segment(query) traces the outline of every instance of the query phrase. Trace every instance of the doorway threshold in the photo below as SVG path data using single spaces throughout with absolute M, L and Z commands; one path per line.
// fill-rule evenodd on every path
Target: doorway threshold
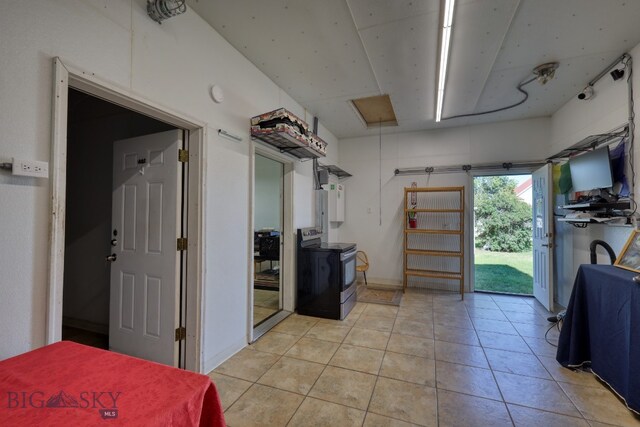
M 280 322 L 293 313 L 285 310 L 281 310 L 262 322 L 254 328 L 253 333 L 253 339 L 251 343 L 253 343 L 259 339 L 263 335 Z
M 489 291 L 491 290 L 474 290 L 474 293 L 479 293 L 493 295 L 517 296 L 524 297 L 534 297 L 534 295 L 532 294 L 510 293 L 512 292 Z

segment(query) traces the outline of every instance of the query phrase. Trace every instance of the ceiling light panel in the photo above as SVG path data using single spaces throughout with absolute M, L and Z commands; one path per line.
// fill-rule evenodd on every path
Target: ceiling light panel
M 444 0 L 444 9 L 442 15 L 443 17 L 441 25 L 440 40 L 440 52 L 438 61 L 439 65 L 438 76 L 438 81 L 436 93 L 436 105 L 435 122 L 441 122 L 444 100 L 446 83 L 450 48 L 451 37 L 453 18 L 455 6 L 455 0 Z

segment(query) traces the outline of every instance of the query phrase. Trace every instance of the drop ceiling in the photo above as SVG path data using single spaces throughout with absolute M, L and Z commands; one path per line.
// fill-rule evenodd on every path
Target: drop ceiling
M 495 109 L 518 101 L 522 96 L 514 89 L 518 83 L 528 77 L 535 66 L 545 62 L 556 61 L 561 64 L 554 79 L 545 86 L 534 83 L 527 86 L 531 96 L 527 102 L 511 110 L 483 116 L 435 122 L 435 90 L 437 79 L 440 0 L 283 0 L 266 2 L 257 0 L 187 0 L 190 6 L 239 51 L 340 138 L 377 134 L 378 130 L 367 129 L 350 104 L 351 99 L 386 94 L 390 95 L 399 125 L 393 128 L 383 128 L 383 132 L 403 132 L 551 115 L 580 91 L 585 85 L 614 59 L 640 43 L 640 0 L 457 0 L 454 15 L 452 41 L 443 112 L 443 117 Z

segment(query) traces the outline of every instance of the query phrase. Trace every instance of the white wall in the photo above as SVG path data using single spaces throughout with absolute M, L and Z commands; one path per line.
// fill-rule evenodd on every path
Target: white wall
M 551 143 L 549 155 L 554 154 L 578 142 L 589 135 L 605 133 L 627 122 L 628 118 L 628 96 L 626 80 L 629 70 L 623 79 L 616 82 L 607 74 L 595 85 L 595 97 L 587 101 L 581 101 L 574 97 L 551 117 Z M 578 229 L 568 224 L 556 221 L 556 255 L 555 264 L 557 300 L 561 305 L 566 306 L 568 302 L 577 270 L 580 264 L 589 263 L 589 243 L 595 239 L 601 239 L 610 244 L 618 255 L 632 229 L 628 227 L 616 227 L 601 225 L 591 225 L 584 229 Z M 635 104 L 640 106 L 640 78 L 637 71 L 640 57 L 640 44 L 629 52 L 636 60 L 633 81 L 635 92 Z M 599 250 L 599 263 L 609 263 L 606 252 Z M 635 170 L 640 166 L 638 155 L 640 151 L 635 148 Z M 636 182 L 633 189 L 637 201 L 640 189 Z M 585 85 L 587 82 L 577 82 Z
M 204 295 L 204 371 L 212 368 L 246 344 L 248 331 L 249 285 L 248 281 L 250 221 L 249 214 L 249 117 L 284 106 L 305 118 L 305 111 L 192 11 L 158 25 L 146 15 L 145 0 L 31 0 L 4 4 L 0 16 L 0 54 L 2 58 L 0 88 L 0 127 L 3 131 L 0 147 L 0 156 L 45 160 L 50 158 L 52 58 L 58 55 L 66 63 L 83 69 L 146 98 L 208 123 L 206 198 L 206 273 Z M 24 352 L 43 345 L 45 340 L 49 211 L 49 181 L 15 178 L 4 172 L 0 174 L 0 198 L 3 202 L 0 256 L 0 359 Z M 294 227 L 312 225 L 313 206 L 311 162 L 296 162 L 294 182 Z M 213 83 L 225 89 L 225 103 L 213 104 L 207 91 Z M 321 126 L 320 136 L 329 143 L 329 158 L 337 159 L 338 141 Z M 244 137 L 242 144 L 217 137 L 218 127 Z
M 369 282 L 390 285 L 399 285 L 402 281 L 402 231 L 404 222 L 403 203 L 403 188 L 415 180 L 419 186 L 465 186 L 469 202 L 470 181 L 467 173 L 402 176 L 394 177 L 395 168 L 456 165 L 493 162 L 535 160 L 543 159 L 548 151 L 549 129 L 549 118 L 540 118 L 483 125 L 419 132 L 382 135 L 382 169 L 379 171 L 379 143 L 378 136 L 340 140 L 340 166 L 354 176 L 346 180 L 346 219 L 340 230 L 340 240 L 357 242 L 359 249 L 366 251 L 370 261 L 370 269 L 367 276 Z M 465 276 L 470 277 L 469 258 L 470 248 L 468 242 L 465 250 L 467 257 Z M 468 214 L 465 220 L 468 236 L 472 216 Z M 382 181 L 382 193 L 379 197 L 379 182 L 380 176 Z M 380 205 L 383 213 L 380 218 Z

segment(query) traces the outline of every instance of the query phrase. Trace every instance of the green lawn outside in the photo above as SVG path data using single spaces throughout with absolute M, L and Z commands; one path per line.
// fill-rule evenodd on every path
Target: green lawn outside
M 475 289 L 484 291 L 512 293 L 517 294 L 525 294 L 529 295 L 533 294 L 533 260 L 531 251 L 518 253 L 493 252 L 475 248 Z

